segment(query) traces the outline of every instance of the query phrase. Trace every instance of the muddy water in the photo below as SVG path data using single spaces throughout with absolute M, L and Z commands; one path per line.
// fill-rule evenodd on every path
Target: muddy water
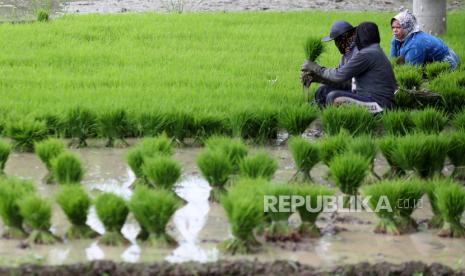
M 210 188 L 207 182 L 200 177 L 194 161 L 202 149 L 196 148 L 182 148 L 175 150 L 174 158 L 183 165 L 183 175 L 176 188 L 176 192 L 187 203 L 176 212 L 168 226 L 168 232 L 175 237 L 179 244 L 175 249 L 162 249 L 140 245 L 135 242 L 135 238 L 140 228 L 132 216 L 129 216 L 122 232 L 127 239 L 131 241 L 131 245 L 124 247 L 110 247 L 98 245 L 97 240 L 66 241 L 52 246 L 42 246 L 34 245 L 27 249 L 20 249 L 18 240 L 0 240 L 0 265 L 13 265 L 28 262 L 55 264 L 63 264 L 104 259 L 131 262 L 151 262 L 159 260 L 166 260 L 172 262 L 197 261 L 204 262 L 222 259 L 258 259 L 264 261 L 283 259 L 293 260 L 316 266 L 327 266 L 364 261 L 376 262 L 387 261 L 398 263 L 410 260 L 421 260 L 428 263 L 439 262 L 455 267 L 465 266 L 465 240 L 439 238 L 423 225 L 418 233 L 396 237 L 374 234 L 372 230 L 376 221 L 374 214 L 366 213 L 340 213 L 335 217 L 325 213 L 317 223 L 322 229 L 331 229 L 335 227 L 345 230 L 332 235 L 330 230 L 320 239 L 307 240 L 298 244 L 275 245 L 265 244 L 262 251 L 256 255 L 228 257 L 223 255 L 217 250 L 218 243 L 230 237 L 229 228 L 224 212 L 220 205 L 207 202 Z M 80 154 L 86 167 L 86 176 L 82 184 L 95 196 L 101 191 L 113 192 L 127 199 L 131 196 L 130 186 L 134 179 L 134 175 L 125 163 L 124 158 L 127 149 L 90 148 L 75 151 Z M 6 171 L 8 175 L 30 179 L 36 183 L 39 191 L 45 197 L 52 199 L 57 190 L 56 186 L 43 184 L 42 179 L 47 172 L 37 157 L 31 154 L 23 154 L 13 153 L 8 161 Z M 272 153 L 279 162 L 279 169 L 274 180 L 284 182 L 292 177 L 294 168 L 290 155 L 285 147 L 269 147 L 268 151 Z M 52 231 L 58 235 L 63 235 L 69 225 L 65 216 L 58 207 L 54 206 Z M 326 179 L 327 168 L 319 164 L 312 172 L 313 179 L 321 183 L 329 183 Z M 95 214 L 95 210 L 91 209 L 87 223 L 100 234 L 105 231 L 103 226 Z M 426 199 L 424 206 L 413 214 L 419 222 L 432 216 Z M 386 169 L 385 160 L 381 157 L 376 160 L 376 170 L 380 173 Z

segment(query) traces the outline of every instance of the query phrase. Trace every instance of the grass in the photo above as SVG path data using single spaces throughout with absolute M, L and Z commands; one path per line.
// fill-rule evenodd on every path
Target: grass
M 232 165 L 233 173 L 239 173 L 239 166 L 242 161 L 248 154 L 248 149 L 246 145 L 242 140 L 238 139 L 234 139 L 224 136 L 213 136 L 208 139 L 205 142 L 206 147 L 210 149 L 222 151 L 220 152 L 224 153 L 228 157 L 229 161 Z
M 390 135 L 397 135 L 402 136 L 412 132 L 415 126 L 414 122 L 413 122 L 411 113 L 410 111 L 396 110 L 391 111 L 387 111 L 382 114 L 381 120 L 384 127 L 385 132 Z
M 264 150 L 252 155 L 250 155 L 244 158 L 240 164 L 239 175 L 246 177 L 255 179 L 260 178 L 271 180 L 278 167 L 277 161 Z
M 317 144 L 308 141 L 301 137 L 292 137 L 288 143 L 291 154 L 298 171 L 296 172 L 301 174 L 303 178 L 302 181 L 311 181 L 312 179 L 310 173 L 311 169 L 320 161 L 320 150 Z
M 106 245 L 113 246 L 117 246 L 122 245 L 128 243 L 121 233 L 121 230 L 124 224 L 129 213 L 129 209 L 125 201 L 120 197 L 110 193 L 102 193 L 96 198 L 95 203 L 96 212 L 98 217 L 101 221 L 105 228 L 105 232 L 101 238 L 100 237 L 99 243 Z
M 84 174 L 84 170 L 80 159 L 78 155 L 74 153 L 68 152 L 63 152 L 54 159 L 52 163 L 52 169 L 55 180 L 60 184 L 79 184 L 83 178 Z
M 52 172 L 53 168 L 52 161 L 58 156 L 65 151 L 65 147 L 64 143 L 60 140 L 52 138 L 36 143 L 34 147 L 36 153 L 44 164 L 48 172 L 45 178 L 47 183 L 53 183 L 53 176 Z
M 415 131 L 420 131 L 426 133 L 440 133 L 446 125 L 448 121 L 447 116 L 441 111 L 431 107 L 429 107 L 422 110 L 417 110 L 412 112 L 412 120 L 415 126 Z
M 305 55 L 306 59 L 310 60 L 311 61 L 316 61 L 320 55 L 324 52 L 324 45 L 320 38 L 314 37 L 308 37 L 306 41 L 304 47 Z
M 367 134 L 372 133 L 377 123 L 375 118 L 366 108 L 354 105 L 348 105 L 350 106 L 330 107 L 326 108 L 321 115 L 321 121 L 323 128 L 324 132 L 329 135 L 336 135 L 343 129 L 347 130 L 351 135 Z
M 465 154 L 464 156 L 465 148 L 465 131 L 457 131 L 449 134 L 448 139 L 448 148 L 447 155 L 454 166 L 454 170 L 452 176 L 459 179 L 465 179 Z
M 11 149 L 10 145 L 6 142 L 2 140 L 0 140 L 0 175 L 3 175 L 4 173 L 5 166 L 11 151 Z
M 25 118 L 18 121 L 11 120 L 7 124 L 6 132 L 8 137 L 12 139 L 13 148 L 21 152 L 33 152 L 34 147 L 34 143 L 44 140 L 47 136 L 47 128 L 44 121 L 37 121 L 29 118 Z
M 142 168 L 144 174 L 147 178 L 149 184 L 154 187 L 161 189 L 172 190 L 176 181 L 180 178 L 181 174 L 181 167 L 179 163 L 166 156 L 160 156 L 158 157 L 148 158 L 144 159 L 143 163 Z
M 465 191 L 463 187 L 459 185 L 455 184 L 456 185 L 445 185 L 438 187 L 436 191 L 437 195 L 437 205 L 442 217 L 444 221 L 443 227 L 439 233 L 439 236 L 445 237 L 464 238 L 465 236 L 465 227 L 461 221 L 462 216 L 465 210 Z
M 71 226 L 68 230 L 65 235 L 69 239 L 94 238 L 98 236 L 98 233 L 92 230 L 86 223 L 89 210 L 92 203 L 91 199 L 82 186 L 78 185 L 63 185 L 59 190 L 56 196 L 56 201 L 65 214 L 68 219 L 71 223 Z

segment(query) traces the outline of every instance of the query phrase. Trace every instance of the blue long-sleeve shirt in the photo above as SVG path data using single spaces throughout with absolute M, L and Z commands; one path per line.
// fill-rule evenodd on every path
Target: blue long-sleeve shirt
M 402 42 L 398 41 L 394 37 L 391 43 L 391 48 L 390 53 L 391 57 L 397 57 L 402 56 L 405 58 L 405 62 L 414 65 L 422 65 L 426 63 L 438 61 L 443 61 L 445 57 L 449 54 L 449 49 L 445 43 L 440 39 L 432 35 L 420 31 L 410 35 Z

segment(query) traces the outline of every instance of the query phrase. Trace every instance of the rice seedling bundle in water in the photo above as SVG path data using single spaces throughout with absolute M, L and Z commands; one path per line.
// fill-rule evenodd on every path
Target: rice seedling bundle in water
M 416 179 L 412 179 L 403 182 L 397 187 L 399 195 L 397 214 L 398 215 L 397 219 L 399 227 L 402 233 L 413 232 L 417 230 L 417 224 L 413 218 L 411 218 L 413 211 L 417 208 L 420 203 L 421 198 L 425 192 L 425 184 L 423 181 Z
M 165 127 L 165 130 L 168 136 L 172 137 L 178 141 L 178 142 L 183 143 L 183 140 L 187 137 L 192 136 L 195 131 L 193 128 L 195 127 L 194 122 L 194 117 L 190 113 L 183 111 L 176 111 L 169 113 L 166 117 L 167 119 Z
M 290 107 L 281 111 L 279 115 L 279 124 L 280 128 L 284 129 L 291 135 L 296 136 L 301 135 L 318 116 L 318 110 L 316 107 L 315 107 L 307 104 L 295 107 Z
M 10 145 L 6 142 L 2 140 L 0 140 L 0 177 L 5 174 L 4 173 L 5 166 L 11 151 L 11 149 Z
M 420 131 L 426 133 L 440 133 L 446 125 L 448 120 L 446 115 L 442 112 L 431 107 L 422 110 L 414 111 L 412 114 L 412 119 L 415 126 L 415 130 Z
M 29 235 L 28 240 L 33 243 L 40 244 L 52 244 L 60 240 L 50 232 L 52 211 L 51 204 L 47 201 L 41 198 L 37 195 L 31 193 L 26 196 L 19 201 L 19 206 L 21 215 L 24 219 L 24 223 L 30 227 L 31 227 L 32 231 Z
M 86 139 L 97 136 L 98 126 L 98 121 L 96 113 L 89 109 L 82 107 L 78 106 L 69 110 L 65 116 L 65 131 L 72 139 L 69 145 L 75 145 L 78 147 L 86 147 L 87 145 Z
M 60 184 L 78 184 L 82 180 L 84 175 L 84 170 L 80 158 L 76 154 L 69 152 L 63 152 L 55 158 L 52 162 L 52 169 L 55 180 Z
M 202 174 L 208 182 L 212 188 L 210 196 L 210 200 L 218 202 L 220 198 L 221 194 L 226 193 L 226 185 L 233 170 L 232 166 L 227 155 L 221 151 L 217 150 L 207 149 L 201 153 L 197 159 L 197 164 Z
M 289 148 L 298 171 L 303 177 L 303 181 L 310 181 L 311 179 L 310 171 L 320 160 L 320 151 L 318 145 L 314 143 L 310 143 L 310 142 L 301 137 L 292 137 L 289 142 Z
M 355 135 L 364 134 L 368 134 L 372 132 L 376 126 L 376 119 L 366 108 L 354 105 L 345 105 L 337 107 L 333 106 L 327 108 L 322 112 L 321 116 L 321 120 L 323 128 L 326 134 L 331 135 L 336 135 L 343 129 L 347 130 L 350 134 Z
M 367 174 L 369 167 L 369 161 L 364 157 L 358 154 L 349 152 L 338 156 L 334 158 L 331 162 L 329 167 L 332 179 L 334 180 L 337 187 L 345 194 L 343 203 L 345 207 L 349 207 L 350 197 L 358 195 L 358 190 Z
M 461 112 L 465 107 L 465 74 L 459 70 L 454 72 L 441 74 L 441 75 L 432 81 L 429 82 L 429 90 L 439 94 L 442 99 L 442 105 L 447 113 Z
M 465 131 L 460 131 L 454 132 L 448 135 L 448 150 L 447 154 L 450 160 L 454 166 L 454 170 L 452 176 L 460 180 L 465 179 Z
M 366 158 L 370 165 L 370 168 L 373 169 L 374 165 L 374 160 L 376 156 L 377 152 L 377 145 L 373 137 L 372 137 L 368 135 L 364 135 L 353 138 L 349 143 L 348 150 L 349 151 L 358 154 Z
M 47 136 L 57 137 L 62 136 L 67 136 L 67 133 L 65 133 L 65 122 L 62 115 L 53 114 L 51 111 L 47 111 L 43 113 L 36 116 L 35 117 L 36 120 L 45 122 L 47 129 Z
M 17 150 L 23 152 L 33 152 L 34 147 L 34 143 L 46 139 L 47 135 L 47 128 L 44 121 L 38 121 L 28 118 L 22 119 L 8 122 L 6 131 L 8 137 L 12 138 L 13 147 Z
M 205 144 L 207 148 L 220 151 L 224 153 L 228 158 L 231 164 L 233 169 L 233 173 L 237 173 L 239 170 L 239 165 L 243 159 L 247 156 L 248 152 L 248 148 L 243 141 L 239 139 L 235 139 L 223 136 L 214 136 L 206 140 Z
M 432 80 L 437 77 L 441 74 L 450 71 L 450 64 L 447 62 L 435 62 L 427 64 L 426 64 L 425 68 L 424 66 L 425 74 L 428 80 Z
M 4 228 L 2 236 L 6 238 L 13 238 L 18 239 L 28 237 L 23 227 L 23 217 L 20 211 L 19 205 L 19 201 L 29 194 L 35 191 L 34 185 L 30 182 L 14 178 L 0 178 L 0 216 L 3 222 Z
M 52 183 L 53 181 L 52 164 L 52 160 L 58 156 L 65 151 L 65 147 L 64 143 L 60 140 L 52 138 L 36 143 L 34 147 L 36 153 L 39 157 L 46 167 L 48 171 L 47 175 L 45 177 L 46 183 Z
M 123 144 L 123 145 L 128 146 L 128 144 L 125 140 L 125 137 L 129 135 L 130 129 L 130 124 L 127 112 L 123 109 L 119 109 L 115 110 L 109 110 L 105 111 L 101 114 L 99 118 L 100 128 L 102 135 L 108 139 L 105 147 L 114 147 L 115 140 L 119 139 Z
M 443 226 L 438 235 L 444 237 L 465 238 L 465 226 L 461 221 L 463 214 L 465 210 L 465 192 L 464 188 L 460 185 L 452 184 L 454 185 L 443 185 L 436 188 L 437 200 L 437 206 L 439 210 L 444 221 Z
M 341 131 L 340 133 L 334 136 L 329 136 L 322 139 L 318 141 L 318 145 L 320 150 L 320 157 L 321 161 L 328 166 L 333 158 L 347 151 L 350 142 L 352 138 L 346 131 Z
M 65 235 L 69 239 L 86 239 L 98 237 L 98 233 L 91 229 L 86 223 L 89 210 L 92 203 L 91 199 L 82 186 L 78 185 L 62 185 L 60 188 L 56 196 L 56 201 L 71 223 L 71 227 L 67 231 Z
M 218 135 L 230 135 L 230 130 L 227 124 L 227 120 L 225 116 L 206 113 L 200 113 L 194 118 L 194 122 L 195 138 L 202 143 L 207 139 L 213 136 Z
M 105 245 L 116 246 L 127 244 L 128 242 L 121 233 L 121 230 L 125 222 L 129 212 L 129 209 L 125 201 L 120 197 L 116 195 L 109 193 L 103 193 L 98 196 L 95 201 L 95 206 L 97 215 L 103 224 L 105 229 L 105 232 L 98 242 Z
M 413 89 L 420 89 L 421 84 L 423 80 L 422 79 L 422 74 L 419 68 L 419 67 L 408 65 L 402 65 L 404 66 L 399 66 L 395 67 L 395 71 L 396 79 L 397 80 L 400 87 L 406 89 L 410 90 Z
M 229 124 L 231 125 L 233 136 L 245 139 L 250 139 L 257 143 L 263 143 L 271 139 L 276 139 L 278 131 L 278 111 L 256 108 L 246 108 L 236 112 L 230 117 Z
M 169 157 L 163 156 L 157 156 L 159 157 L 146 158 L 143 162 L 142 169 L 144 174 L 147 178 L 149 184 L 154 187 L 161 189 L 172 190 L 174 185 L 181 175 L 181 167 L 177 162 L 173 160 Z
M 169 221 L 181 204 L 179 200 L 172 192 L 164 190 L 154 190 L 144 186 L 137 186 L 130 202 L 130 208 L 136 219 L 148 235 L 145 237 L 145 241 L 152 245 L 163 246 L 175 246 L 177 243 L 170 235 L 166 233 L 166 227 Z
M 396 156 L 395 152 L 397 148 L 397 140 L 400 139 L 396 136 L 388 135 L 379 140 L 378 141 L 378 146 L 383 155 L 387 161 L 391 169 L 383 176 L 389 178 L 393 178 L 404 175 L 405 171 L 401 168 L 399 160 L 396 160 Z
M 381 118 L 385 131 L 390 135 L 397 135 L 401 136 L 405 135 L 409 133 L 414 129 L 415 125 L 412 119 L 410 111 L 395 110 L 393 111 L 387 111 L 383 113 Z
M 438 207 L 437 198 L 438 193 L 436 192 L 439 187 L 450 185 L 458 185 L 450 179 L 446 178 L 441 178 L 437 177 L 427 181 L 425 185 L 425 190 L 429 200 L 433 214 L 433 216 L 430 220 L 428 224 L 429 228 L 442 228 L 444 221 L 442 217 L 441 213 Z
M 265 151 L 261 151 L 253 155 L 250 155 L 246 157 L 241 161 L 239 174 L 242 176 L 252 178 L 254 179 L 259 178 L 268 179 L 268 180 L 272 179 L 278 167 L 277 161 Z

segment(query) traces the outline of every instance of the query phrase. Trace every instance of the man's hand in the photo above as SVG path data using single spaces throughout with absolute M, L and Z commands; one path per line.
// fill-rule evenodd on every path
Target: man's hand
M 301 68 L 301 71 L 313 73 L 314 72 L 318 72 L 321 68 L 321 66 L 314 62 L 309 60 L 305 60 L 305 61 Z
M 300 79 L 303 86 L 306 88 L 310 87 L 312 80 L 313 82 L 313 77 L 311 73 L 303 71 L 301 71 Z

